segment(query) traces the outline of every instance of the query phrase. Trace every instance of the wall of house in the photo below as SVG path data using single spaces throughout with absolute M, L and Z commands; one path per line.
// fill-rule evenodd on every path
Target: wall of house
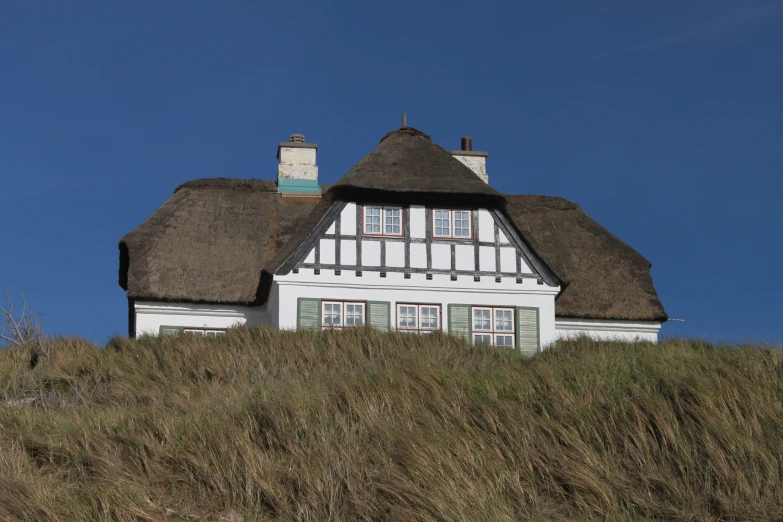
M 431 210 L 421 206 L 412 206 L 406 210 L 405 225 L 409 233 L 409 238 L 388 236 L 374 237 L 362 235 L 362 207 L 353 203 L 347 203 L 339 215 L 298 266 L 302 268 L 329 268 L 343 270 L 381 270 L 383 266 L 389 271 L 423 270 L 476 274 L 483 276 L 528 277 L 537 278 L 532 269 L 504 231 L 498 225 L 490 212 L 485 209 L 479 209 L 472 213 L 474 237 L 462 240 L 444 240 L 431 236 Z
M 657 322 L 643 322 L 577 319 L 555 318 L 556 337 L 562 339 L 575 338 L 581 336 L 587 336 L 599 340 L 613 340 L 629 342 L 638 341 L 657 342 L 661 324 Z
M 513 283 L 497 284 L 494 279 L 484 278 L 479 282 L 464 276 L 453 282 L 448 275 L 433 275 L 432 280 L 427 280 L 424 274 L 413 274 L 406 280 L 403 273 L 389 273 L 382 279 L 379 272 L 364 272 L 361 278 L 352 273 L 336 276 L 333 271 L 322 270 L 320 275 L 315 275 L 312 270 L 301 269 L 298 274 L 275 276 L 274 291 L 279 298 L 278 326 L 282 329 L 296 330 L 297 312 L 297 299 L 301 297 L 350 301 L 387 301 L 391 303 L 392 327 L 396 325 L 397 303 L 432 304 L 441 305 L 442 329 L 448 332 L 448 304 L 467 304 L 477 306 L 523 306 L 539 308 L 541 344 L 543 348 L 555 341 L 554 299 L 560 289 L 537 284 L 536 279 L 527 279 L 521 284 Z
M 147 301 L 137 301 L 134 306 L 135 320 L 135 333 L 137 337 L 144 335 L 158 335 L 162 326 L 175 326 L 189 328 L 228 328 L 241 325 L 254 326 L 260 325 L 275 326 L 277 319 L 277 311 L 270 316 L 267 306 L 259 307 L 252 307 L 233 305 L 151 302 Z
M 469 209 L 472 223 L 471 238 L 447 239 L 434 236 L 432 209 L 414 205 L 403 209 L 403 233 L 399 236 L 374 236 L 364 234 L 362 205 L 346 202 L 311 240 L 312 247 L 295 260 L 289 272 L 274 276 L 273 294 L 278 303 L 277 325 L 284 329 L 296 329 L 298 297 L 330 300 L 382 301 L 391 303 L 392 327 L 396 325 L 397 303 L 441 305 L 441 329 L 448 331 L 448 304 L 464 304 L 478 306 L 533 307 L 539 309 L 540 345 L 546 346 L 555 340 L 554 299 L 561 287 L 547 285 L 528 260 L 530 254 L 523 250 L 518 240 L 494 212 L 484 209 Z

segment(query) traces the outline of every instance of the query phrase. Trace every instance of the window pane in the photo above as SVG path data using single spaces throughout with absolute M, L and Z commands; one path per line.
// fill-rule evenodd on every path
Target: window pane
M 473 330 L 491 330 L 490 309 L 474 309 L 473 312 L 474 323 Z
M 511 310 L 495 310 L 495 331 L 513 331 L 513 314 Z
M 477 343 L 491 344 L 491 335 L 479 334 L 478 335 L 474 335 L 474 342 Z
M 381 230 L 381 207 L 365 207 L 365 233 L 375 234 L 379 234 Z
M 399 327 L 407 329 L 413 329 L 417 328 L 417 323 L 416 310 L 417 310 L 415 306 L 399 306 Z
M 421 321 L 421 328 L 436 329 L 438 328 L 438 315 L 439 309 L 436 307 L 420 307 Z
M 329 326 L 342 326 L 342 303 L 325 303 L 323 306 L 323 324 Z
M 348 326 L 360 326 L 364 324 L 364 305 L 356 303 L 351 303 L 349 304 L 345 304 L 345 324 Z
M 385 211 L 385 234 L 401 235 L 401 209 L 397 208 L 386 208 Z
M 434 213 L 435 217 L 434 222 L 435 229 L 434 234 L 436 236 L 450 236 L 450 211 L 444 210 L 435 210 Z
M 497 335 L 495 338 L 495 344 L 498 346 L 509 346 L 509 347 L 513 346 L 513 336 L 507 335 Z
M 466 211 L 454 211 L 454 237 L 470 237 L 470 213 Z

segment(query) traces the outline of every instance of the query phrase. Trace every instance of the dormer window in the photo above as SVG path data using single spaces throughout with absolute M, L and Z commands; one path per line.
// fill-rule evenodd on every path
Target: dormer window
M 363 215 L 363 235 L 390 236 L 403 236 L 403 226 L 402 209 L 399 207 L 375 206 L 364 206 Z
M 472 239 L 472 225 L 471 212 L 467 210 L 441 209 L 433 209 L 433 237 L 438 238 L 461 239 Z

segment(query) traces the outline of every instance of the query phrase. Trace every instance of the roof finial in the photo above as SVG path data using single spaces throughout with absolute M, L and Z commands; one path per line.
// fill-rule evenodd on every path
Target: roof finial
M 406 114 L 404 111 L 402 114 L 402 128 L 406 128 L 407 127 L 406 118 Z

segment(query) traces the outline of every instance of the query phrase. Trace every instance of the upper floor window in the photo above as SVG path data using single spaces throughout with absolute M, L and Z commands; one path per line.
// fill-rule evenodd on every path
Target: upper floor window
M 371 206 L 364 206 L 363 218 L 363 233 L 366 235 L 378 235 L 399 236 L 403 236 L 402 211 L 401 207 Z
M 514 310 L 510 308 L 472 307 L 473 319 L 473 330 L 474 342 L 500 346 L 514 346 Z
M 472 239 L 472 233 L 471 212 L 466 210 L 433 209 L 433 238 Z

